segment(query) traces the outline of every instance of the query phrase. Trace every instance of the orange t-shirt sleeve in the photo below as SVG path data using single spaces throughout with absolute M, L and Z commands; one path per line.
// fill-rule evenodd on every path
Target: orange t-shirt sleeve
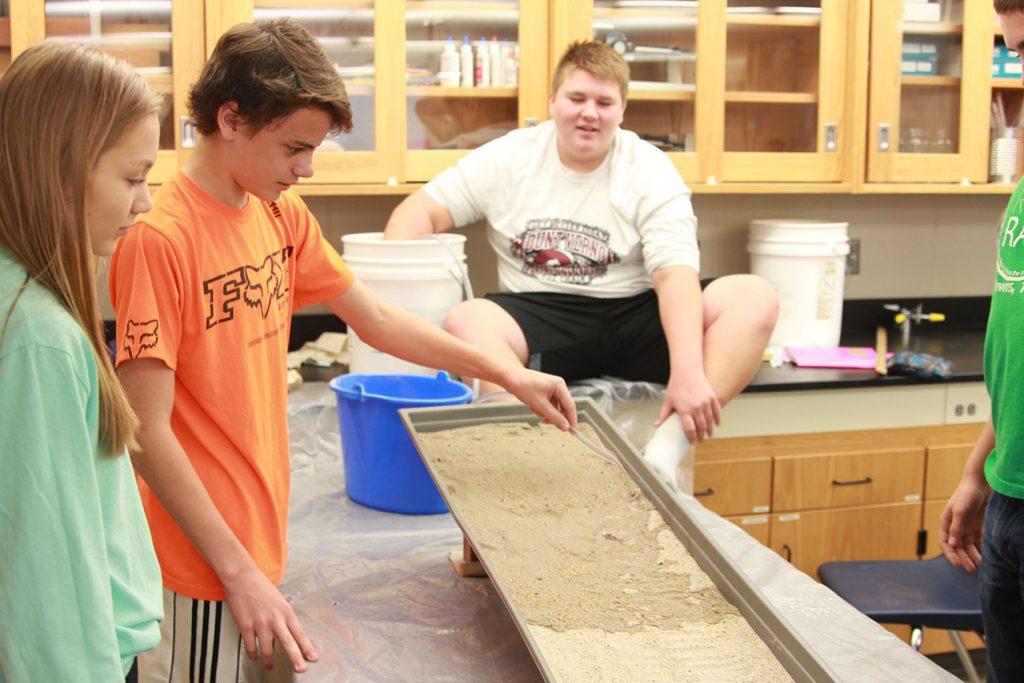
M 182 319 L 181 303 L 182 281 L 180 269 L 172 246 L 163 235 L 146 225 L 140 224 L 129 230 L 119 242 L 110 265 L 110 294 L 116 317 L 117 365 L 136 358 L 156 358 L 173 370 L 177 370 L 177 357 L 181 337 Z
M 293 309 L 295 310 L 331 299 L 344 293 L 354 281 L 354 276 L 337 252 L 323 236 L 320 225 L 301 199 L 292 193 L 288 192 L 281 196 L 285 201 L 285 210 L 291 214 L 291 222 L 296 227 L 295 276 L 294 280 Z

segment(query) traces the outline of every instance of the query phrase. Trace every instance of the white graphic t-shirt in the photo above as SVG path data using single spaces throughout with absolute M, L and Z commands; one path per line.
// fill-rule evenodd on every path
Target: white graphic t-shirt
M 696 221 L 690 200 L 690 192 L 666 155 L 631 132 L 618 129 L 611 150 L 600 167 L 585 175 L 566 168 L 558 158 L 555 126 L 551 120 L 535 127 L 513 131 L 469 153 L 426 185 L 425 192 L 450 212 L 457 227 L 483 219 L 489 222 L 488 238 L 498 257 L 499 284 L 503 292 L 557 292 L 608 298 L 632 296 L 652 288 L 651 274 L 660 267 L 682 265 L 699 271 L 699 253 L 696 240 Z

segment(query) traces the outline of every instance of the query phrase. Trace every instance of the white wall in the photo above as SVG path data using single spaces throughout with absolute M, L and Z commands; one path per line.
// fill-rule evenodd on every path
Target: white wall
M 991 293 L 997 223 L 1008 198 L 1004 196 L 924 195 L 696 195 L 694 201 L 702 253 L 702 275 L 706 277 L 747 271 L 749 264 L 745 248 L 747 224 L 754 218 L 799 218 L 850 221 L 850 235 L 861 240 L 861 273 L 846 279 L 846 298 L 981 296 Z M 329 240 L 340 251 L 340 236 L 350 232 L 381 231 L 391 210 L 403 197 L 374 196 L 370 197 L 309 197 L 306 202 L 320 221 Z M 475 294 L 480 295 L 496 289 L 495 260 L 487 243 L 482 224 L 462 229 L 468 235 L 469 265 Z M 101 279 L 101 300 L 107 317 L 111 317 L 105 274 Z

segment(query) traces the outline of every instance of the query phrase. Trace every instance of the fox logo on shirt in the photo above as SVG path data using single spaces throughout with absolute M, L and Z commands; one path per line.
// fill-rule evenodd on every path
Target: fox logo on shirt
M 159 327 L 158 321 L 156 319 L 140 323 L 130 320 L 128 321 L 122 345 L 129 359 L 137 358 L 139 353 L 145 349 L 154 348 L 159 340 L 158 331 Z
M 275 260 L 272 255 L 267 257 L 260 267 L 244 266 L 244 273 L 247 287 L 242 292 L 243 299 L 248 306 L 261 309 L 262 315 L 265 319 L 269 312 L 271 304 L 277 298 L 282 279 L 282 270 Z
M 203 281 L 203 292 L 208 306 L 205 324 L 206 330 L 235 319 L 235 306 L 239 300 L 243 300 L 248 308 L 259 310 L 263 318 L 267 319 L 274 301 L 285 301 L 289 292 L 288 278 L 289 260 L 294 252 L 294 247 L 289 245 L 266 256 L 259 267 L 244 264 Z

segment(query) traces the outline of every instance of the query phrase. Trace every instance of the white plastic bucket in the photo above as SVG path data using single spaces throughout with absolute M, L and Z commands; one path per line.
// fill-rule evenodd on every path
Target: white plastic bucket
M 779 297 L 779 318 L 769 344 L 775 346 L 836 347 L 840 340 L 846 257 L 849 252 L 848 223 L 801 220 L 755 220 L 750 223 L 748 250 L 751 261 L 751 272 L 768 280 L 777 290 Z
M 384 240 L 384 232 L 350 233 L 342 237 L 343 255 L 346 259 L 355 257 L 360 258 L 375 258 L 391 260 L 416 259 L 427 259 L 445 262 L 451 260 L 453 253 L 455 258 L 465 259 L 465 235 L 450 233 L 437 234 L 423 239 L 405 240 Z
M 463 299 L 464 249 L 465 235 L 441 235 L 444 245 L 432 238 L 420 240 L 383 240 L 383 233 L 361 233 L 343 236 L 344 259 L 357 278 L 369 287 L 381 300 L 410 312 L 438 326 L 442 325 L 446 314 Z M 411 374 L 435 376 L 438 369 L 415 365 L 379 351 L 363 341 L 349 329 L 350 372 L 365 374 Z

